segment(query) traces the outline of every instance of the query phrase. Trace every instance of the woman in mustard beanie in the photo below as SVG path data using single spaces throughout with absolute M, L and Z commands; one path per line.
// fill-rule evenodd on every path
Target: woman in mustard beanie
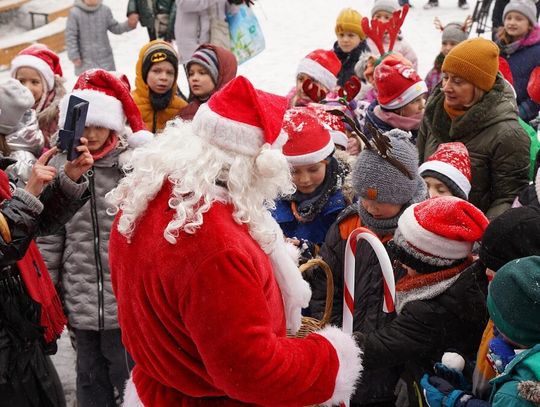
M 354 68 L 359 59 L 360 55 L 368 49 L 365 39 L 366 35 L 362 28 L 361 22 L 363 17 L 359 12 L 351 8 L 345 8 L 339 14 L 336 21 L 335 32 L 338 40 L 334 43 L 333 50 L 340 60 L 342 65 L 338 75 L 338 85 L 343 86 L 355 73 Z
M 463 142 L 470 153 L 472 171 L 472 186 L 469 196 L 469 201 L 482 210 L 490 218 L 494 218 L 510 207 L 515 197 L 528 182 L 529 152 L 529 138 L 518 122 L 517 105 L 513 90 L 498 71 L 499 49 L 494 42 L 481 38 L 475 38 L 464 41 L 451 50 L 445 59 L 442 66 L 443 78 L 440 84 L 433 92 L 427 103 L 423 120 L 418 133 L 417 145 L 421 163 L 436 151 L 439 144 L 449 142 Z

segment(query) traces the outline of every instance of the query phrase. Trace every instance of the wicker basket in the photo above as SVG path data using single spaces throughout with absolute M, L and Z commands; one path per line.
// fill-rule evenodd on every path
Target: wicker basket
M 299 271 L 303 273 L 314 267 L 318 267 L 322 268 L 326 275 L 327 279 L 327 288 L 325 309 L 322 320 L 320 320 L 310 317 L 302 317 L 302 323 L 300 328 L 295 335 L 288 334 L 289 337 L 293 337 L 302 338 L 313 332 L 321 329 L 329 322 L 332 312 L 334 288 L 333 277 L 331 270 L 327 263 L 321 259 L 312 259 L 300 266 Z

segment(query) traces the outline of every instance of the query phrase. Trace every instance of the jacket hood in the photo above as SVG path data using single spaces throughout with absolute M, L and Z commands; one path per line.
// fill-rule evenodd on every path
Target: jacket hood
M 90 6 L 83 2 L 85 1 L 82 0 L 75 0 L 74 5 L 74 6 L 79 8 L 85 11 L 89 12 L 93 12 L 97 10 L 101 7 L 102 3 L 102 0 L 98 0 L 98 1 L 97 5 L 93 6 Z
M 521 397 L 526 400 L 536 405 L 540 405 L 540 382 L 536 381 L 523 381 L 518 384 L 518 392 Z

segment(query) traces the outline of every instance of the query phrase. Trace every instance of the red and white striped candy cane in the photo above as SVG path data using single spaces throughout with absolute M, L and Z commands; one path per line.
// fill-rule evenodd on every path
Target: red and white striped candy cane
M 353 329 L 354 295 L 355 281 L 355 256 L 357 244 L 360 239 L 366 240 L 374 250 L 382 269 L 384 290 L 384 296 L 383 311 L 387 313 L 395 311 L 395 283 L 392 265 L 390 259 L 384 246 L 378 237 L 373 232 L 366 228 L 360 227 L 352 231 L 348 238 L 345 251 L 344 272 L 344 292 L 343 315 L 343 331 L 352 335 Z M 341 406 L 349 406 L 349 401 L 341 403 Z

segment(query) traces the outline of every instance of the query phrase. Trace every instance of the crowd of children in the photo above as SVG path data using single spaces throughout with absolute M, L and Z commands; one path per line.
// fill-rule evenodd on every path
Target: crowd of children
M 201 200 L 194 205 L 203 214 L 178 214 L 199 227 L 212 202 L 228 203 L 218 192 L 224 189 L 242 203 L 243 182 L 235 171 L 247 168 L 247 162 L 269 179 L 286 160 L 295 190 L 264 203 L 302 263 L 316 257 L 329 264 L 334 286 L 330 323 L 343 325 L 345 267 L 350 233 L 360 226 L 378 237 L 392 263 L 396 285 L 395 310 L 383 310 L 385 286 L 380 259 L 367 240 L 354 245 L 353 336 L 362 353 L 363 373 L 352 393 L 351 406 L 422 406 L 427 402 L 430 407 L 531 406 L 540 404 L 540 289 L 540 173 L 537 160 L 540 147 L 534 126 L 540 110 L 540 33 L 534 0 L 509 0 L 494 42 L 482 38 L 468 39 L 470 20 L 434 24 L 441 34 L 441 49 L 424 81 L 417 72 L 417 55 L 400 31 L 409 7 L 408 1 L 374 0 L 369 18 L 348 7 L 336 15 L 334 47 L 314 49 L 298 62 L 294 86 L 285 98 L 260 92 L 237 76 L 237 60 L 232 51 L 210 43 L 199 45 L 192 55 L 179 55 L 171 40 L 174 14 L 168 1 L 162 29 L 149 20 L 145 22 L 151 41 L 141 47 L 136 67 L 134 88 L 116 68 L 106 31 L 119 34 L 135 28 L 146 2 L 131 1 L 127 20 L 119 24 L 101 0 L 76 0 L 66 27 L 67 52 L 78 78 L 73 90 L 66 90 L 58 55 L 40 43 L 21 50 L 11 63 L 11 78 L 0 84 L 0 379 L 1 406 L 65 406 L 60 383 L 49 357 L 64 326 L 68 326 L 76 356 L 78 406 L 117 406 L 124 402 L 124 388 L 134 364 L 128 344 L 123 343 L 113 271 L 109 266 L 109 237 L 126 225 L 115 223 L 108 199 L 128 173 L 160 172 L 160 165 L 130 158 L 147 150 L 156 161 L 159 138 L 193 132 L 238 143 L 240 157 L 221 155 L 214 188 L 203 196 L 187 189 L 168 201 L 169 209 L 197 195 Z M 89 101 L 78 158 L 71 160 L 56 147 L 69 112 L 70 96 Z M 321 319 L 327 307 L 327 274 L 315 266 L 303 276 L 311 284 L 311 301 L 303 303 L 302 314 Z M 176 388 L 172 391 L 211 405 L 239 393 L 220 391 L 220 382 L 209 380 L 195 389 Z M 252 138 L 266 139 L 270 128 L 274 134 L 272 143 L 282 145 L 280 158 L 263 158 L 267 145 L 251 150 Z M 250 224 L 248 213 L 258 213 L 244 201 L 245 208 L 233 214 L 236 223 Z M 177 172 L 149 181 L 161 185 L 164 177 L 194 186 Z M 187 98 L 178 89 L 178 78 L 185 73 L 190 88 Z M 449 351 L 460 363 L 449 363 Z M 425 7 L 436 7 L 439 2 L 430 0 Z M 256 120 L 246 112 L 257 110 Z M 145 212 L 141 202 L 134 210 Z M 251 234 L 261 240 L 261 231 Z

